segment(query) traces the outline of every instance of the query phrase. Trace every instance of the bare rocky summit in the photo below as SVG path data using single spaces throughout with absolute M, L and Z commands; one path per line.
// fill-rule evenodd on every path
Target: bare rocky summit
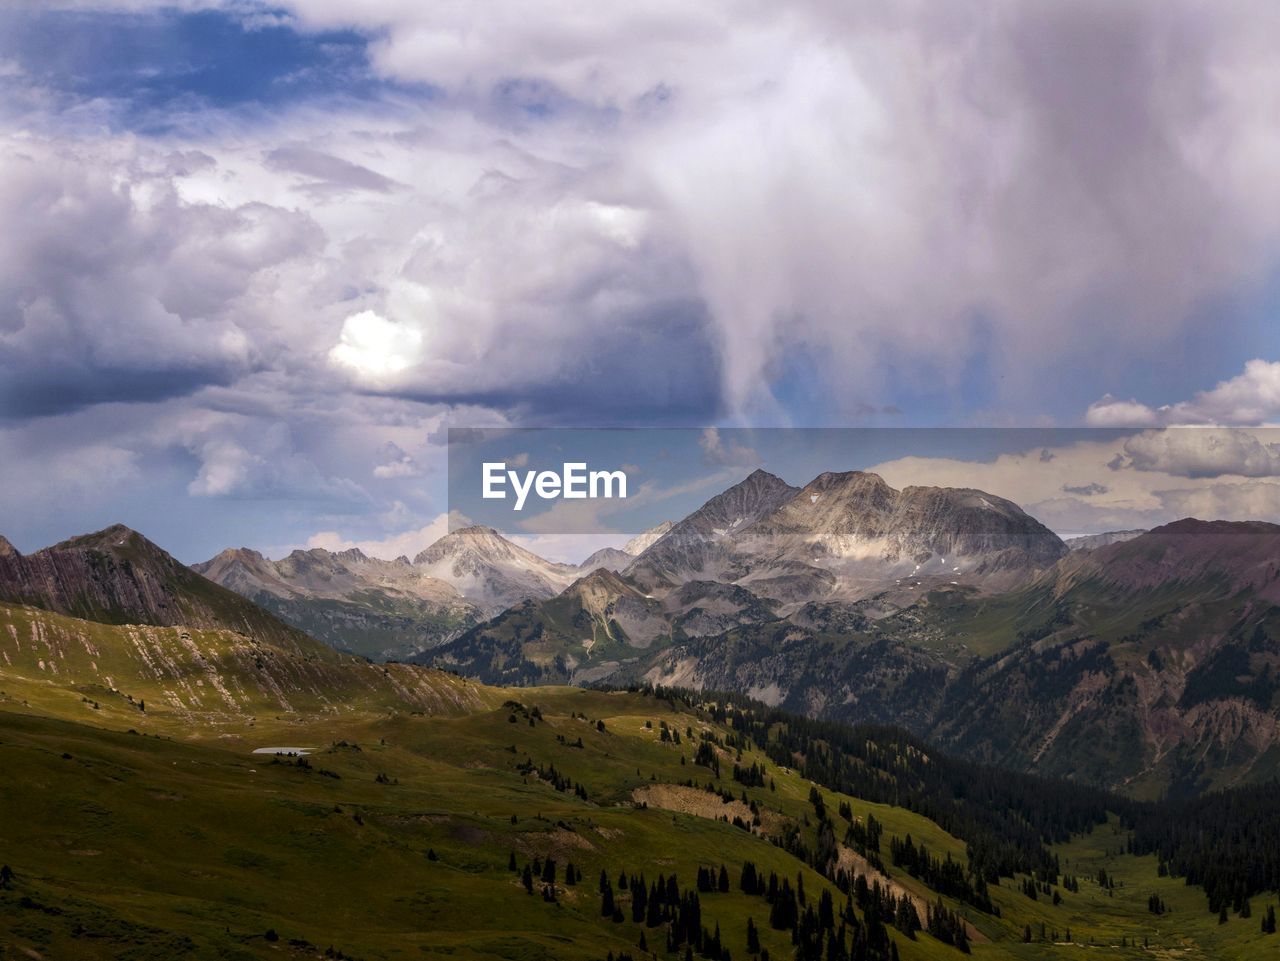
M 226 629 L 275 640 L 298 637 L 300 633 L 239 595 L 203 577 L 136 532 L 121 524 L 94 533 L 76 537 L 28 555 L 0 553 L 0 602 L 33 607 L 65 615 L 103 623 Z

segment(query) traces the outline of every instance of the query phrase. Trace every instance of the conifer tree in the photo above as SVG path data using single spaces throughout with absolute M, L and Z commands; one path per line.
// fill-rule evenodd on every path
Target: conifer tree
M 760 943 L 757 929 L 756 929 L 753 919 L 749 917 L 747 923 L 747 932 L 746 936 L 747 946 L 747 952 L 754 955 L 760 952 Z

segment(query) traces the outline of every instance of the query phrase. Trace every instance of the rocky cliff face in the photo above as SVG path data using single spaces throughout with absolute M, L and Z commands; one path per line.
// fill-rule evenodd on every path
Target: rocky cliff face
M 606 569 L 599 569 L 577 580 L 558 596 L 540 601 L 525 601 L 434 651 L 425 653 L 420 660 L 496 683 L 587 683 L 626 674 L 650 653 L 678 640 L 722 633 L 734 627 L 774 620 L 776 606 L 737 586 L 713 581 L 689 581 L 660 599 L 641 590 L 632 580 Z
M 798 491 L 777 477 L 762 470 L 756 470 L 744 480 L 709 500 L 696 511 L 674 525 L 641 554 L 627 572 L 639 582 L 652 587 L 669 587 L 693 579 L 733 580 L 743 572 L 736 570 L 733 546 L 735 536 L 775 510 Z
M 81 536 L 26 556 L 13 553 L 0 556 L 0 601 L 30 606 L 78 618 L 110 624 L 133 624 L 227 629 L 270 639 L 291 638 L 298 632 L 235 593 L 209 581 L 128 527 L 117 525 L 93 534 Z
M 649 683 L 698 689 L 738 691 L 766 703 L 811 716 L 889 724 L 919 731 L 930 728 L 954 667 L 936 653 L 890 637 L 853 636 L 833 637 L 784 621 L 774 620 L 732 629 L 720 634 L 682 641 L 647 659 L 634 675 Z

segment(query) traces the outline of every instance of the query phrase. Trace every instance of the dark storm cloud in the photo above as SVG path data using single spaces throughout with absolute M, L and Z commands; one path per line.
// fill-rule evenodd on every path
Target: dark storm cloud
M 137 154 L 122 156 L 136 166 L 112 170 L 90 152 L 31 141 L 0 146 L 0 220 L 24 227 L 0 238 L 0 413 L 7 417 L 44 416 L 104 402 L 147 402 L 188 394 L 208 385 L 228 385 L 257 365 L 262 341 L 253 328 L 265 318 L 246 296 L 261 272 L 315 251 L 319 232 L 307 216 L 256 202 L 232 208 L 182 202 L 166 175 L 139 168 Z
M 540 383 L 520 382 L 518 370 L 513 384 L 480 374 L 450 389 L 433 390 L 414 387 L 387 391 L 387 395 L 429 403 L 463 404 L 506 411 L 515 422 L 528 426 L 704 425 L 721 414 L 719 393 L 716 389 L 718 361 L 710 324 L 700 304 L 684 302 L 658 303 L 642 314 L 621 318 L 616 325 L 602 324 L 583 331 L 581 342 L 561 349 L 559 370 Z M 524 339 L 514 330 L 512 342 L 501 349 L 510 359 L 494 368 L 509 375 L 518 368 L 520 354 L 541 349 L 535 338 Z
M 57 415 L 104 403 L 148 403 L 191 394 L 208 385 L 225 385 L 234 381 L 237 372 L 219 367 L 155 370 L 88 368 L 51 370 L 47 368 L 29 373 L 0 361 L 0 418 L 19 419 Z

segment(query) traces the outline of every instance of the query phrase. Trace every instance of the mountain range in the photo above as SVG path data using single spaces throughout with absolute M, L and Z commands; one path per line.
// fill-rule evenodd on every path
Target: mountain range
M 1278 526 L 1184 520 L 1102 548 L 1065 553 L 1001 501 L 966 491 L 923 499 L 947 507 L 913 528 L 894 497 L 872 529 L 906 531 L 859 557 L 858 580 L 806 540 L 813 535 L 755 496 L 778 485 L 757 476 L 682 530 L 677 522 L 622 570 L 536 565 L 490 530 L 460 531 L 422 561 L 307 552 L 276 562 L 234 552 L 209 570 L 248 590 L 351 601 L 357 580 L 408 594 L 468 590 L 535 584 L 549 570 L 573 579 L 558 593 L 522 600 L 424 656 L 519 685 L 500 687 L 417 663 L 379 663 L 320 642 L 120 525 L 25 555 L 0 539 L 0 744 L 10 790 L 0 791 L 0 844 L 0 955 L 27 957 L 567 957 L 785 957 L 928 961 L 949 957 L 1165 956 L 1262 958 L 1274 953 L 1277 818 L 1273 804 Z M 700 576 L 648 589 L 633 570 L 672 533 L 682 540 L 675 558 L 705 557 L 742 582 Z M 765 575 L 764 530 L 779 538 L 778 564 L 824 570 L 822 597 L 795 599 L 795 582 Z M 726 505 L 756 508 L 751 523 L 707 524 Z M 529 684 L 534 681 L 612 681 L 604 690 Z M 870 563 L 878 558 L 884 575 L 868 593 Z M 1029 560 L 1010 581 L 1010 551 Z M 966 518 L 974 504 L 1000 518 Z
M 354 548 L 336 552 L 321 549 L 297 550 L 274 562 L 249 548 L 229 549 L 192 568 L 213 581 L 248 598 L 294 626 L 337 647 L 377 659 L 403 659 L 441 645 L 507 608 L 529 599 L 552 599 L 583 573 L 602 568 L 621 571 L 635 559 L 624 550 L 603 548 L 578 566 L 547 561 L 485 527 L 467 527 L 446 535 L 411 559 L 404 556 L 391 560 L 373 558 Z M 627 546 L 644 545 L 643 537 L 656 537 L 667 528 L 661 525 Z
M 0 745 L 6 789 L 0 792 L 0 833 L 0 956 L 31 958 L 335 958 L 464 957 L 477 959 L 778 958 L 938 961 L 969 956 L 1030 959 L 1081 953 L 1116 961 L 1139 955 L 1258 958 L 1273 954 L 1276 815 L 1267 788 L 1208 796 L 1201 807 L 1142 804 L 1098 789 L 957 758 L 895 727 L 846 725 L 794 715 L 743 697 L 659 688 L 494 687 L 425 666 L 374 662 L 326 645 L 181 563 L 138 533 L 117 525 L 25 556 L 0 539 Z M 743 631 L 765 642 L 787 604 L 717 580 L 689 580 L 656 597 L 615 571 L 597 567 L 551 598 L 524 601 L 499 616 L 535 611 L 556 623 L 584 612 L 611 629 L 595 641 L 616 651 L 662 647 L 668 633 L 710 642 Z M 1064 591 L 1135 589 L 1172 564 L 1193 592 L 1224 565 L 1262 599 L 1271 595 L 1265 544 L 1241 551 L 1231 527 L 1180 525 L 1122 569 L 1081 556 Z M 256 591 L 282 572 L 314 592 L 345 596 L 349 570 L 410 590 L 412 561 L 379 562 L 345 551 L 336 565 L 311 554 L 274 565 L 249 556 L 221 566 Z M 871 614 L 834 601 L 801 604 L 789 616 L 810 631 L 849 634 Z M 490 531 L 453 539 L 472 560 L 494 541 Z M 778 636 L 771 657 L 800 656 Z M 1218 545 L 1207 557 L 1194 547 L 1202 534 Z
M 552 600 L 527 599 L 430 652 L 422 661 L 498 683 L 650 683 L 743 693 L 810 716 L 899 724 L 968 756 L 1008 766 L 1106 784 L 1140 796 L 1198 793 L 1211 786 L 1268 778 L 1280 771 L 1280 715 L 1273 678 L 1280 666 L 1277 608 L 1280 526 L 1184 521 L 1146 532 L 1116 532 L 1070 547 L 1008 500 L 981 491 L 910 487 L 897 492 L 871 473 L 823 474 L 801 489 L 758 471 L 671 527 L 620 573 L 581 580 Z
M 1280 669 L 1280 526 L 1186 520 L 1145 532 L 1125 531 L 1069 545 L 1008 500 L 978 490 L 914 487 L 896 491 L 873 473 L 823 473 L 801 488 L 758 470 L 679 521 L 662 525 L 621 549 L 603 550 L 577 565 L 547 561 L 487 528 L 465 528 L 445 536 L 413 559 L 377 560 L 357 551 L 296 551 L 278 562 L 239 548 L 188 569 L 126 528 L 113 528 L 25 556 L 0 542 L 0 601 L 98 621 L 123 604 L 142 625 L 164 626 L 238 623 L 246 634 L 292 641 L 307 634 L 376 660 L 411 660 L 495 684 L 647 684 L 737 692 L 810 717 L 900 725 L 968 758 L 1105 785 L 1139 797 L 1197 794 L 1211 787 L 1263 780 L 1280 773 L 1280 720 L 1275 679 Z

